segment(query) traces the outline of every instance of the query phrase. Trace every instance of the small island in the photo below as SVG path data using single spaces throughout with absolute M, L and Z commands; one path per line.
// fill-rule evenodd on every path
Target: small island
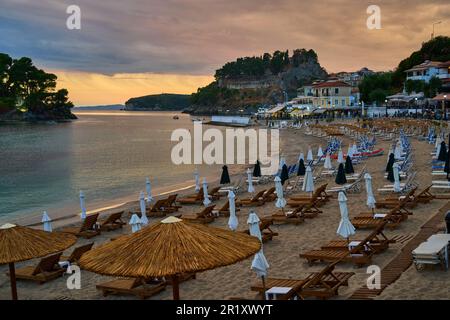
M 36 67 L 30 58 L 26 57 L 15 59 L 4 53 L 0 53 L 0 121 L 26 121 L 30 122 L 45 121 L 67 121 L 78 118 L 70 111 L 73 107 L 73 103 L 69 101 L 67 89 L 62 89 L 56 90 L 57 78 L 55 74 L 47 73 L 43 70 Z

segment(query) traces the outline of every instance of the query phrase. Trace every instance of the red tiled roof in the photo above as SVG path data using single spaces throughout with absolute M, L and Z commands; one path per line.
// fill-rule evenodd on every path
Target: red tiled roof
M 326 81 L 313 86 L 313 88 L 321 88 L 338 87 L 351 87 L 351 85 L 343 81 Z

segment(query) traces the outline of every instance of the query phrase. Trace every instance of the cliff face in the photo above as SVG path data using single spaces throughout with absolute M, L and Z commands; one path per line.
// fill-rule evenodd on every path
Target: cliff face
M 129 99 L 125 104 L 125 110 L 132 111 L 174 111 L 183 110 L 190 105 L 190 95 L 168 94 L 161 94 L 159 95 L 151 95 Z
M 231 114 L 254 113 L 259 107 L 284 102 L 287 98 L 296 96 L 297 89 L 302 86 L 311 83 L 315 80 L 327 78 L 328 74 L 319 64 L 317 56 L 313 50 L 295 50 L 291 58 L 287 52 L 276 51 L 273 55 L 265 54 L 261 57 L 241 58 L 226 64 L 220 69 L 216 71 L 216 81 L 207 86 L 198 90 L 191 98 L 192 105 L 186 110 L 191 114 Z

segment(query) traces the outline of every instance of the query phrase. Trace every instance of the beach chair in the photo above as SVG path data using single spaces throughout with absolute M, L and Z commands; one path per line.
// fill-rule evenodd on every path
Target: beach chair
M 122 214 L 123 216 L 124 211 L 120 211 L 122 212 L 118 212 L 110 214 L 107 218 L 102 221 L 100 221 L 100 230 L 103 231 L 111 231 L 116 230 L 120 228 L 122 228 L 125 223 L 122 219 Z
M 238 200 L 236 200 L 236 206 L 260 206 L 264 205 L 264 202 L 262 198 L 266 191 L 267 190 L 261 190 L 261 191 L 251 198 L 246 198 Z
M 321 206 L 324 201 L 320 196 L 319 198 L 320 192 L 321 194 L 320 189 L 316 189 L 316 190 L 312 195 L 312 196 L 308 198 L 306 196 L 304 199 L 296 198 L 300 200 L 295 200 L 295 198 L 291 198 L 291 199 L 287 201 L 287 205 L 291 207 L 301 207 L 304 209 L 308 209 L 301 212 L 306 213 L 322 213 L 322 211 L 317 207 Z
M 101 231 L 97 226 L 97 222 L 99 214 L 100 213 L 98 213 L 90 215 L 86 216 L 80 227 L 70 227 L 64 228 L 59 231 L 72 234 L 78 237 L 83 237 L 87 239 L 93 238 L 101 233 Z
M 417 189 L 418 188 L 412 188 L 405 196 L 397 197 L 392 197 L 383 199 L 376 202 L 376 208 L 394 208 L 402 204 L 407 205 L 408 205 L 409 208 L 413 208 L 417 205 L 417 201 L 415 196 L 414 195 Z
M 219 190 L 218 192 L 228 194 L 229 191 L 233 191 L 236 194 L 242 191 L 242 185 L 244 180 L 243 176 L 240 176 L 239 179 L 234 185 L 230 186 L 222 186 Z
M 221 197 L 225 195 L 219 192 L 221 188 L 220 186 L 218 187 L 213 188 L 209 194 L 208 194 L 210 198 L 210 199 L 215 200 L 220 200 Z
M 272 240 L 274 238 L 272 237 L 278 236 L 278 233 L 277 233 L 272 230 L 271 230 L 270 226 L 273 225 L 273 220 L 269 218 L 270 219 L 263 218 L 260 222 L 260 227 L 262 238 L 262 242 L 265 243 Z M 250 233 L 248 229 L 244 231 L 241 231 L 245 233 L 247 234 L 251 234 Z
M 142 279 L 133 278 L 129 279 L 117 279 L 96 285 L 97 289 L 102 291 L 103 296 L 105 297 L 112 294 L 132 295 L 144 299 L 151 297 L 165 290 L 167 283 L 164 281 L 146 281 Z
M 395 242 L 395 240 L 388 239 L 384 233 L 384 228 L 388 221 L 384 221 L 378 225 L 365 239 L 361 240 L 349 240 L 351 241 L 343 240 L 335 240 L 331 241 L 327 244 L 321 247 L 321 249 L 326 250 L 330 249 L 343 250 L 349 250 L 349 245 L 354 245 L 361 242 L 368 243 L 374 251 L 374 255 L 383 252 L 389 248 L 389 244 Z
M 41 259 L 39 263 L 35 266 L 29 266 L 21 268 L 15 270 L 16 279 L 21 280 L 28 280 L 36 282 L 42 284 L 57 278 L 61 276 L 65 273 L 65 269 L 61 268 L 58 264 L 62 253 L 58 253 Z
M 180 198 L 176 201 L 180 204 L 200 204 L 202 203 L 204 199 L 204 195 L 203 188 L 202 188 L 195 194 Z
M 316 262 L 352 262 L 355 266 L 360 267 L 371 263 L 371 259 L 375 251 L 374 250 L 368 241 L 363 241 L 348 249 L 349 250 L 333 249 L 327 249 L 311 250 L 307 252 L 300 254 L 300 257 L 306 259 L 311 266 Z
M 303 207 L 298 207 L 292 210 L 280 210 L 276 212 L 271 215 L 270 219 L 272 219 L 273 223 L 286 224 L 292 224 L 297 225 L 303 223 L 305 219 L 302 212 Z
M 76 248 L 75 248 L 69 256 L 61 256 L 59 262 L 69 262 L 70 264 L 79 263 L 77 262 L 81 259 L 82 255 L 92 249 L 94 243 L 89 243 Z
M 229 201 L 226 201 L 222 207 L 220 209 L 216 211 L 214 209 L 213 213 L 217 213 L 217 215 L 223 216 L 225 217 L 229 217 L 230 213 L 230 210 Z M 241 210 L 239 208 L 235 208 L 236 212 L 236 213 Z
M 266 191 L 262 196 L 262 200 L 264 203 L 269 202 L 275 201 L 277 198 L 277 196 L 275 192 L 276 188 L 274 187 L 272 187 Z
M 159 199 L 161 200 L 157 200 L 151 207 L 147 208 L 146 213 L 149 217 L 164 217 L 167 213 L 171 213 L 174 211 L 169 211 L 165 210 L 167 202 L 167 199 Z M 141 219 L 141 215 L 139 212 L 138 215 Z
M 329 189 L 326 190 L 327 193 L 337 193 L 341 192 L 350 193 L 360 193 L 361 191 L 361 185 L 363 178 L 363 176 L 359 176 L 361 177 L 355 181 L 351 183 L 346 184 L 342 186 L 333 187 Z
M 215 207 L 215 205 L 213 205 L 205 208 L 200 212 L 197 213 L 193 215 L 183 215 L 177 216 L 177 217 L 187 221 L 189 222 L 205 224 L 212 222 L 215 220 L 215 216 L 212 214 Z
M 326 189 L 328 185 L 329 184 L 323 184 L 315 190 L 315 192 L 321 203 L 328 202 L 331 197 L 331 195 L 327 194 Z M 292 196 L 291 195 L 290 200 L 295 201 L 308 201 L 312 198 L 308 196 L 300 195 L 302 196 Z
M 397 207 L 387 214 L 378 214 L 376 213 L 371 216 L 364 217 L 364 214 L 357 217 L 352 218 L 351 222 L 356 229 L 361 229 L 366 228 L 368 229 L 373 228 L 377 228 L 381 223 L 387 222 L 386 227 L 393 229 L 399 227 L 400 223 L 408 219 L 408 214 L 402 211 L 395 211 L 399 208 Z
M 168 212 L 175 212 L 182 208 L 182 206 L 180 206 L 176 205 L 177 198 L 178 194 L 172 194 L 171 196 L 170 194 L 166 200 L 166 206 L 162 209 Z
M 309 298 L 329 299 L 338 295 L 339 287 L 348 286 L 349 279 L 356 274 L 353 272 L 335 272 L 334 270 L 337 262 L 334 262 L 325 267 L 322 271 L 309 274 L 305 279 L 293 279 L 267 278 L 265 281 L 265 288 L 270 290 L 272 288 L 291 288 L 287 294 L 278 297 L 279 300 L 283 300 L 298 299 L 302 300 Z M 264 288 L 260 281 L 251 286 L 251 290 L 264 295 Z

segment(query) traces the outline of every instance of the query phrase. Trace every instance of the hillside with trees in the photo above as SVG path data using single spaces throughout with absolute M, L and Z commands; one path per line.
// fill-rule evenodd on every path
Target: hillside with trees
M 56 90 L 57 80 L 57 76 L 36 67 L 30 58 L 24 57 L 18 59 L 14 59 L 7 54 L 0 53 L 0 120 L 49 121 L 59 121 L 77 118 L 72 114 L 71 109 L 73 105 L 68 98 L 68 91 L 65 89 Z
M 134 111 L 174 111 L 183 110 L 187 108 L 190 104 L 190 95 L 174 94 L 159 94 L 155 95 L 149 95 L 141 97 L 132 98 L 128 100 L 125 104 L 125 110 Z
M 192 106 L 187 110 L 191 113 L 211 114 L 218 113 L 252 113 L 260 106 L 274 104 L 296 96 L 296 89 L 315 80 L 327 78 L 328 74 L 320 65 L 317 55 L 313 50 L 297 49 L 290 56 L 289 51 L 276 51 L 272 54 L 266 53 L 260 56 L 239 58 L 233 62 L 229 62 L 215 72 L 215 81 L 207 86 L 199 89 L 191 98 Z
M 450 60 L 450 37 L 440 36 L 427 42 L 423 43 L 421 49 L 412 53 L 409 57 L 401 61 L 395 71 L 379 73 L 365 77 L 360 86 L 361 97 L 362 101 L 383 103 L 387 96 L 403 91 L 404 86 L 407 93 L 416 92 L 424 92 L 425 96 L 429 98 L 434 97 L 441 88 L 442 84 L 438 78 L 432 78 L 429 83 L 411 80 L 406 81 L 406 75 L 405 71 L 424 62 L 425 60 L 438 61 L 444 62 Z

